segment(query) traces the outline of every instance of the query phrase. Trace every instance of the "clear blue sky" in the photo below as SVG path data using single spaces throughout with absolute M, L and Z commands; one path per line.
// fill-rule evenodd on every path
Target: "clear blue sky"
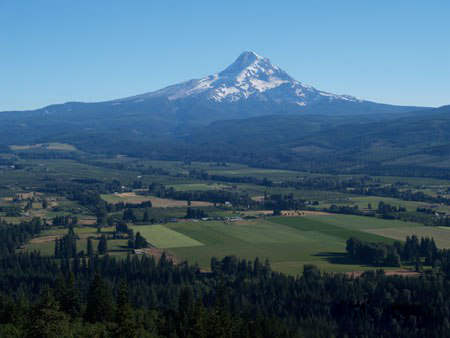
M 15 0 L 0 0 L 0 110 L 37 108 L 49 104 L 70 101 L 97 101 L 123 97 L 155 90 L 174 83 L 215 73 L 226 67 L 244 50 L 252 50 L 268 58 L 300 81 L 313 85 L 319 89 L 387 103 L 435 106 L 450 104 L 450 1 L 391 1 L 261 1 L 244 0 L 232 1 L 184 1 L 44 0 L 23 1 Z

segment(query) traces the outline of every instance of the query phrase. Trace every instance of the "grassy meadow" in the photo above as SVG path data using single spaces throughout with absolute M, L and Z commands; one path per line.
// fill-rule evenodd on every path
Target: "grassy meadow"
M 212 256 L 220 258 L 229 255 L 234 255 L 242 258 L 251 259 L 259 258 L 263 260 L 268 259 L 275 270 L 295 275 L 301 271 L 304 264 L 315 264 L 325 271 L 336 272 L 375 269 L 373 267 L 350 263 L 345 256 L 346 240 L 352 236 L 368 241 L 392 243 L 394 239 L 381 233 L 374 233 L 370 231 L 395 228 L 404 229 L 413 229 L 421 226 L 417 224 L 397 221 L 390 221 L 358 216 L 337 215 L 288 217 L 268 217 L 264 219 L 246 220 L 230 223 L 215 221 L 183 222 L 160 225 L 134 226 L 133 230 L 141 232 L 152 245 L 162 249 L 166 249 L 179 260 L 185 260 L 198 263 L 200 267 L 207 270 Z M 447 235 L 450 241 L 450 230 Z

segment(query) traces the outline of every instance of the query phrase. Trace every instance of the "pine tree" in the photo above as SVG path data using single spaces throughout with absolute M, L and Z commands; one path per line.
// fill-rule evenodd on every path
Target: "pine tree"
M 95 274 L 94 278 L 89 289 L 87 299 L 87 304 L 85 314 L 85 320 L 92 323 L 99 322 L 107 322 L 113 320 L 114 310 L 114 306 L 110 289 L 106 283 L 102 279 L 99 274 Z
M 87 254 L 89 258 L 90 256 L 90 258 L 94 256 L 94 252 L 92 240 L 91 238 L 88 238 L 87 243 Z
M 136 321 L 135 322 L 133 310 L 129 302 L 128 289 L 127 284 L 123 281 L 121 281 L 118 292 L 117 301 L 116 318 L 117 328 L 115 332 L 115 336 L 119 338 L 131 338 L 138 337 Z
M 135 237 L 134 246 L 135 249 L 145 248 L 148 247 L 148 243 L 144 237 L 139 233 L 141 232 L 137 232 Z
M 148 210 L 146 209 L 144 213 L 143 220 L 143 222 L 149 222 L 150 219 Z
M 98 246 L 97 250 L 99 254 L 106 254 L 107 250 L 107 240 L 105 235 L 102 235 L 98 244 Z
M 61 257 L 60 246 L 60 241 L 57 237 L 55 240 L 54 256 L 55 258 L 59 258 Z
M 64 296 L 61 304 L 61 308 L 67 313 L 73 317 L 79 316 L 81 309 L 81 304 L 79 292 L 75 284 L 75 278 L 72 272 L 65 284 Z

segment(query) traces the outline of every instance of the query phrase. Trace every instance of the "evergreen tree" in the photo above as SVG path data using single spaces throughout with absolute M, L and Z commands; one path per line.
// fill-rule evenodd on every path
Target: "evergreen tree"
M 92 323 L 99 322 L 107 322 L 112 320 L 114 315 L 114 306 L 111 292 L 108 286 L 99 274 L 95 274 L 94 278 L 89 289 L 87 297 L 87 302 L 85 314 L 85 320 Z
M 148 210 L 146 209 L 143 216 L 143 222 L 149 222 L 150 219 Z
M 117 298 L 116 319 L 117 327 L 115 332 L 115 336 L 119 338 L 131 338 L 138 337 L 136 321 L 135 322 L 133 310 L 129 302 L 128 287 L 126 283 L 122 280 L 119 286 L 118 294 Z
M 55 242 L 54 253 L 54 257 L 57 258 L 61 257 L 60 240 L 61 239 L 56 238 L 54 242 Z
M 141 232 L 137 232 L 135 237 L 134 246 L 135 249 L 145 248 L 148 247 L 148 243 L 144 237 L 139 233 Z
M 81 302 L 79 293 L 78 289 L 75 284 L 75 277 L 73 273 L 70 273 L 68 280 L 66 282 L 62 301 L 60 302 L 61 306 L 61 309 L 73 317 L 77 317 L 80 315 L 81 307 Z
M 107 240 L 105 235 L 103 234 L 100 239 L 98 245 L 97 250 L 99 254 L 106 254 L 107 250 Z
M 27 321 L 27 337 L 43 337 L 50 338 L 69 337 L 69 324 L 67 315 L 60 311 L 59 305 L 53 296 L 50 291 L 45 291 L 41 299 L 31 310 L 29 321 Z
M 124 211 L 123 216 L 123 220 L 126 221 L 134 222 L 136 221 L 136 217 L 133 210 L 134 209 L 128 208 Z
M 90 256 L 90 258 L 94 256 L 94 252 L 92 240 L 93 239 L 89 238 L 87 240 L 87 254 L 89 258 Z

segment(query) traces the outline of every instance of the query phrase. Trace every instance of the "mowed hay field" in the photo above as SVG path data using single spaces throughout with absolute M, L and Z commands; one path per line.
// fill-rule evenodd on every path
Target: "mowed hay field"
M 338 215 L 321 216 L 291 217 L 270 217 L 266 219 L 249 220 L 236 222 L 229 224 L 217 221 L 197 222 L 183 222 L 154 226 L 137 226 L 133 229 L 142 233 L 153 246 L 166 249 L 176 257 L 178 261 L 187 260 L 192 263 L 198 263 L 203 269 L 209 269 L 211 257 L 221 258 L 228 255 L 234 255 L 241 258 L 252 259 L 258 257 L 262 260 L 269 259 L 274 270 L 294 275 L 301 272 L 304 264 L 314 264 L 325 271 L 342 272 L 375 269 L 374 267 L 350 264 L 345 256 L 346 240 L 352 236 L 372 242 L 380 242 L 391 243 L 395 240 L 378 234 L 368 232 L 367 230 L 397 227 L 406 229 L 419 226 L 411 223 L 373 219 L 366 217 Z M 181 234 L 185 237 L 179 238 L 176 234 Z M 168 234 L 167 229 L 173 230 Z
M 164 249 L 178 247 L 189 247 L 202 246 L 202 243 L 183 234 L 179 232 L 170 229 L 163 225 L 142 225 L 140 226 L 135 226 L 131 227 L 135 233 L 139 232 L 143 236 L 154 246 L 158 248 Z

